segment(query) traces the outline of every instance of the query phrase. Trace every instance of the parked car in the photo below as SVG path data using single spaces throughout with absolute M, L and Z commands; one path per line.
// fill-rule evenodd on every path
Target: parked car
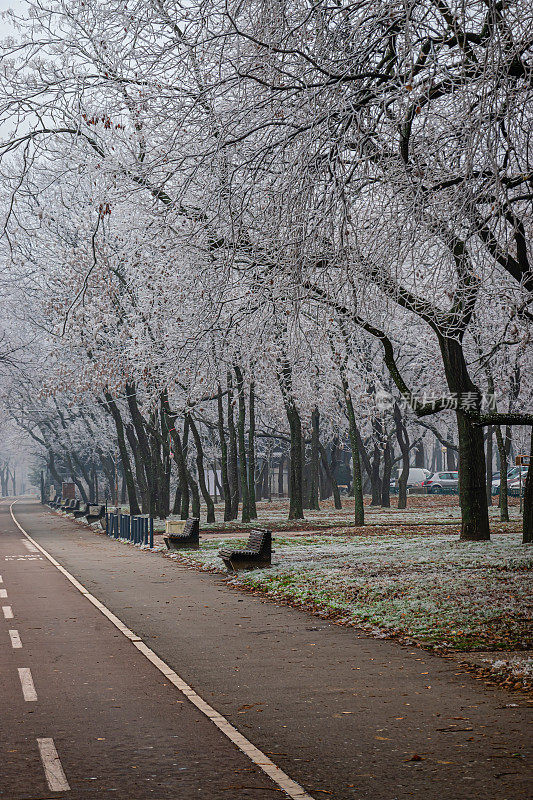
M 520 472 L 522 473 L 521 477 L 522 481 L 522 485 L 524 483 L 528 468 L 527 466 L 516 466 L 509 469 L 507 473 L 508 491 L 509 493 L 511 489 L 511 483 L 516 480 L 516 488 L 519 489 L 520 476 Z M 500 473 L 497 473 L 498 477 L 495 479 L 493 475 L 491 494 L 494 495 L 499 495 L 501 478 Z
M 459 475 L 457 471 L 443 471 L 435 473 L 425 480 L 423 486 L 427 489 L 428 493 L 433 494 L 455 493 L 458 491 L 459 481 Z
M 523 498 L 525 490 L 525 482 L 527 470 L 523 471 L 521 476 L 515 477 L 508 481 L 508 494 L 511 496 L 520 496 L 520 490 Z
M 424 468 L 414 467 L 409 469 L 409 473 L 407 481 L 407 488 L 422 487 L 423 483 L 430 476 L 430 471 Z M 391 480 L 390 485 L 391 492 L 396 493 L 398 492 L 399 484 L 399 477 L 400 473 L 395 478 Z

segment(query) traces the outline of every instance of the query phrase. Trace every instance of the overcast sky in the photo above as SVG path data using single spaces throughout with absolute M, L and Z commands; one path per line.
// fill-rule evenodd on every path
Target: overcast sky
M 24 0 L 0 0 L 0 12 L 10 9 L 20 12 L 23 8 L 25 4 Z M 4 37 L 13 33 L 13 31 L 8 21 L 0 16 L 0 39 L 4 38 Z

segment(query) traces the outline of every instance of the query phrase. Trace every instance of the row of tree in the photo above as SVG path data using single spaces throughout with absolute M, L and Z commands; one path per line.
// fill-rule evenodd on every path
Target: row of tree
M 408 466 L 424 434 L 458 455 L 463 540 L 489 539 L 488 494 L 494 447 L 504 477 L 514 435 L 515 447 L 530 453 L 533 182 L 530 158 L 533 14 L 528 2 L 375 2 L 309 3 L 305 0 L 174 2 L 42 0 L 27 3 L 28 15 L 12 19 L 18 35 L 4 47 L 0 129 L 9 132 L 0 146 L 1 188 L 5 211 L 3 244 L 15 336 L 32 340 L 23 374 L 8 380 L 5 405 L 45 451 L 52 475 L 59 461 L 89 491 L 97 464 L 113 487 L 119 460 L 131 507 L 165 515 L 170 508 L 196 511 L 202 497 L 210 520 L 215 515 L 205 470 L 214 465 L 228 520 L 236 517 L 239 498 L 244 519 L 254 519 L 259 478 L 271 446 L 287 448 L 291 519 L 316 504 L 321 471 L 335 494 L 336 461 L 345 444 L 351 451 L 356 523 L 364 523 L 363 480 L 369 480 L 373 503 L 388 503 L 389 478 L 396 459 L 401 466 L 400 505 L 404 504 Z M 533 536 L 532 479 L 528 480 L 523 537 Z

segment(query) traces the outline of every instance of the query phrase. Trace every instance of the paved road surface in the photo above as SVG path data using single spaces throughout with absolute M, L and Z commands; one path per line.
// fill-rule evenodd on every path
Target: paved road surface
M 280 795 L 271 782 L 171 685 L 94 606 L 67 581 L 64 576 L 25 539 L 11 521 L 8 505 L 0 506 L 0 592 L 3 611 L 0 617 L 0 696 L 2 700 L 2 720 L 0 728 L 0 797 L 11 800 L 56 797 L 137 799 L 226 798 L 269 798 Z
M 456 663 L 387 641 L 379 641 L 263 599 L 229 589 L 219 577 L 187 569 L 158 554 L 151 554 L 96 534 L 35 504 L 18 503 L 13 510 L 25 529 L 198 692 L 315 798 L 391 800 L 418 797 L 429 800 L 485 798 L 521 800 L 532 795 L 528 777 L 528 736 L 525 704 L 518 696 L 485 686 L 457 669 Z M 9 724 L 4 727 L 5 750 L 21 748 L 9 755 L 12 780 L 20 779 L 20 764 L 36 764 L 35 737 L 53 737 L 69 780 L 80 796 L 107 796 L 105 787 L 122 787 L 108 796 L 120 797 L 124 780 L 136 788 L 128 797 L 267 797 L 283 796 L 253 766 L 190 708 L 147 662 L 46 562 L 2 562 L 4 577 L 13 569 L 14 609 L 22 614 L 17 626 L 33 649 L 8 653 L 14 667 L 36 665 L 35 683 L 40 702 L 48 702 L 41 724 L 26 710 L 31 703 L 22 701 L 19 675 L 0 670 L 4 681 L 10 681 Z M 2 551 L 23 550 L 20 534 L 2 535 Z M 42 797 L 33 788 L 25 794 L 0 793 L 0 797 Z M 6 517 L 0 530 L 13 530 Z

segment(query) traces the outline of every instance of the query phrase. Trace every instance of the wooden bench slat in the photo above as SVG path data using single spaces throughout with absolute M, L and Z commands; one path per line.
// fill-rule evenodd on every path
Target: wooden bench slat
M 233 570 L 240 568 L 251 568 L 254 566 L 266 566 L 271 564 L 271 530 L 251 529 L 249 536 L 248 541 L 243 549 L 231 549 L 227 547 L 220 550 L 219 555 L 223 560 L 227 568 Z

